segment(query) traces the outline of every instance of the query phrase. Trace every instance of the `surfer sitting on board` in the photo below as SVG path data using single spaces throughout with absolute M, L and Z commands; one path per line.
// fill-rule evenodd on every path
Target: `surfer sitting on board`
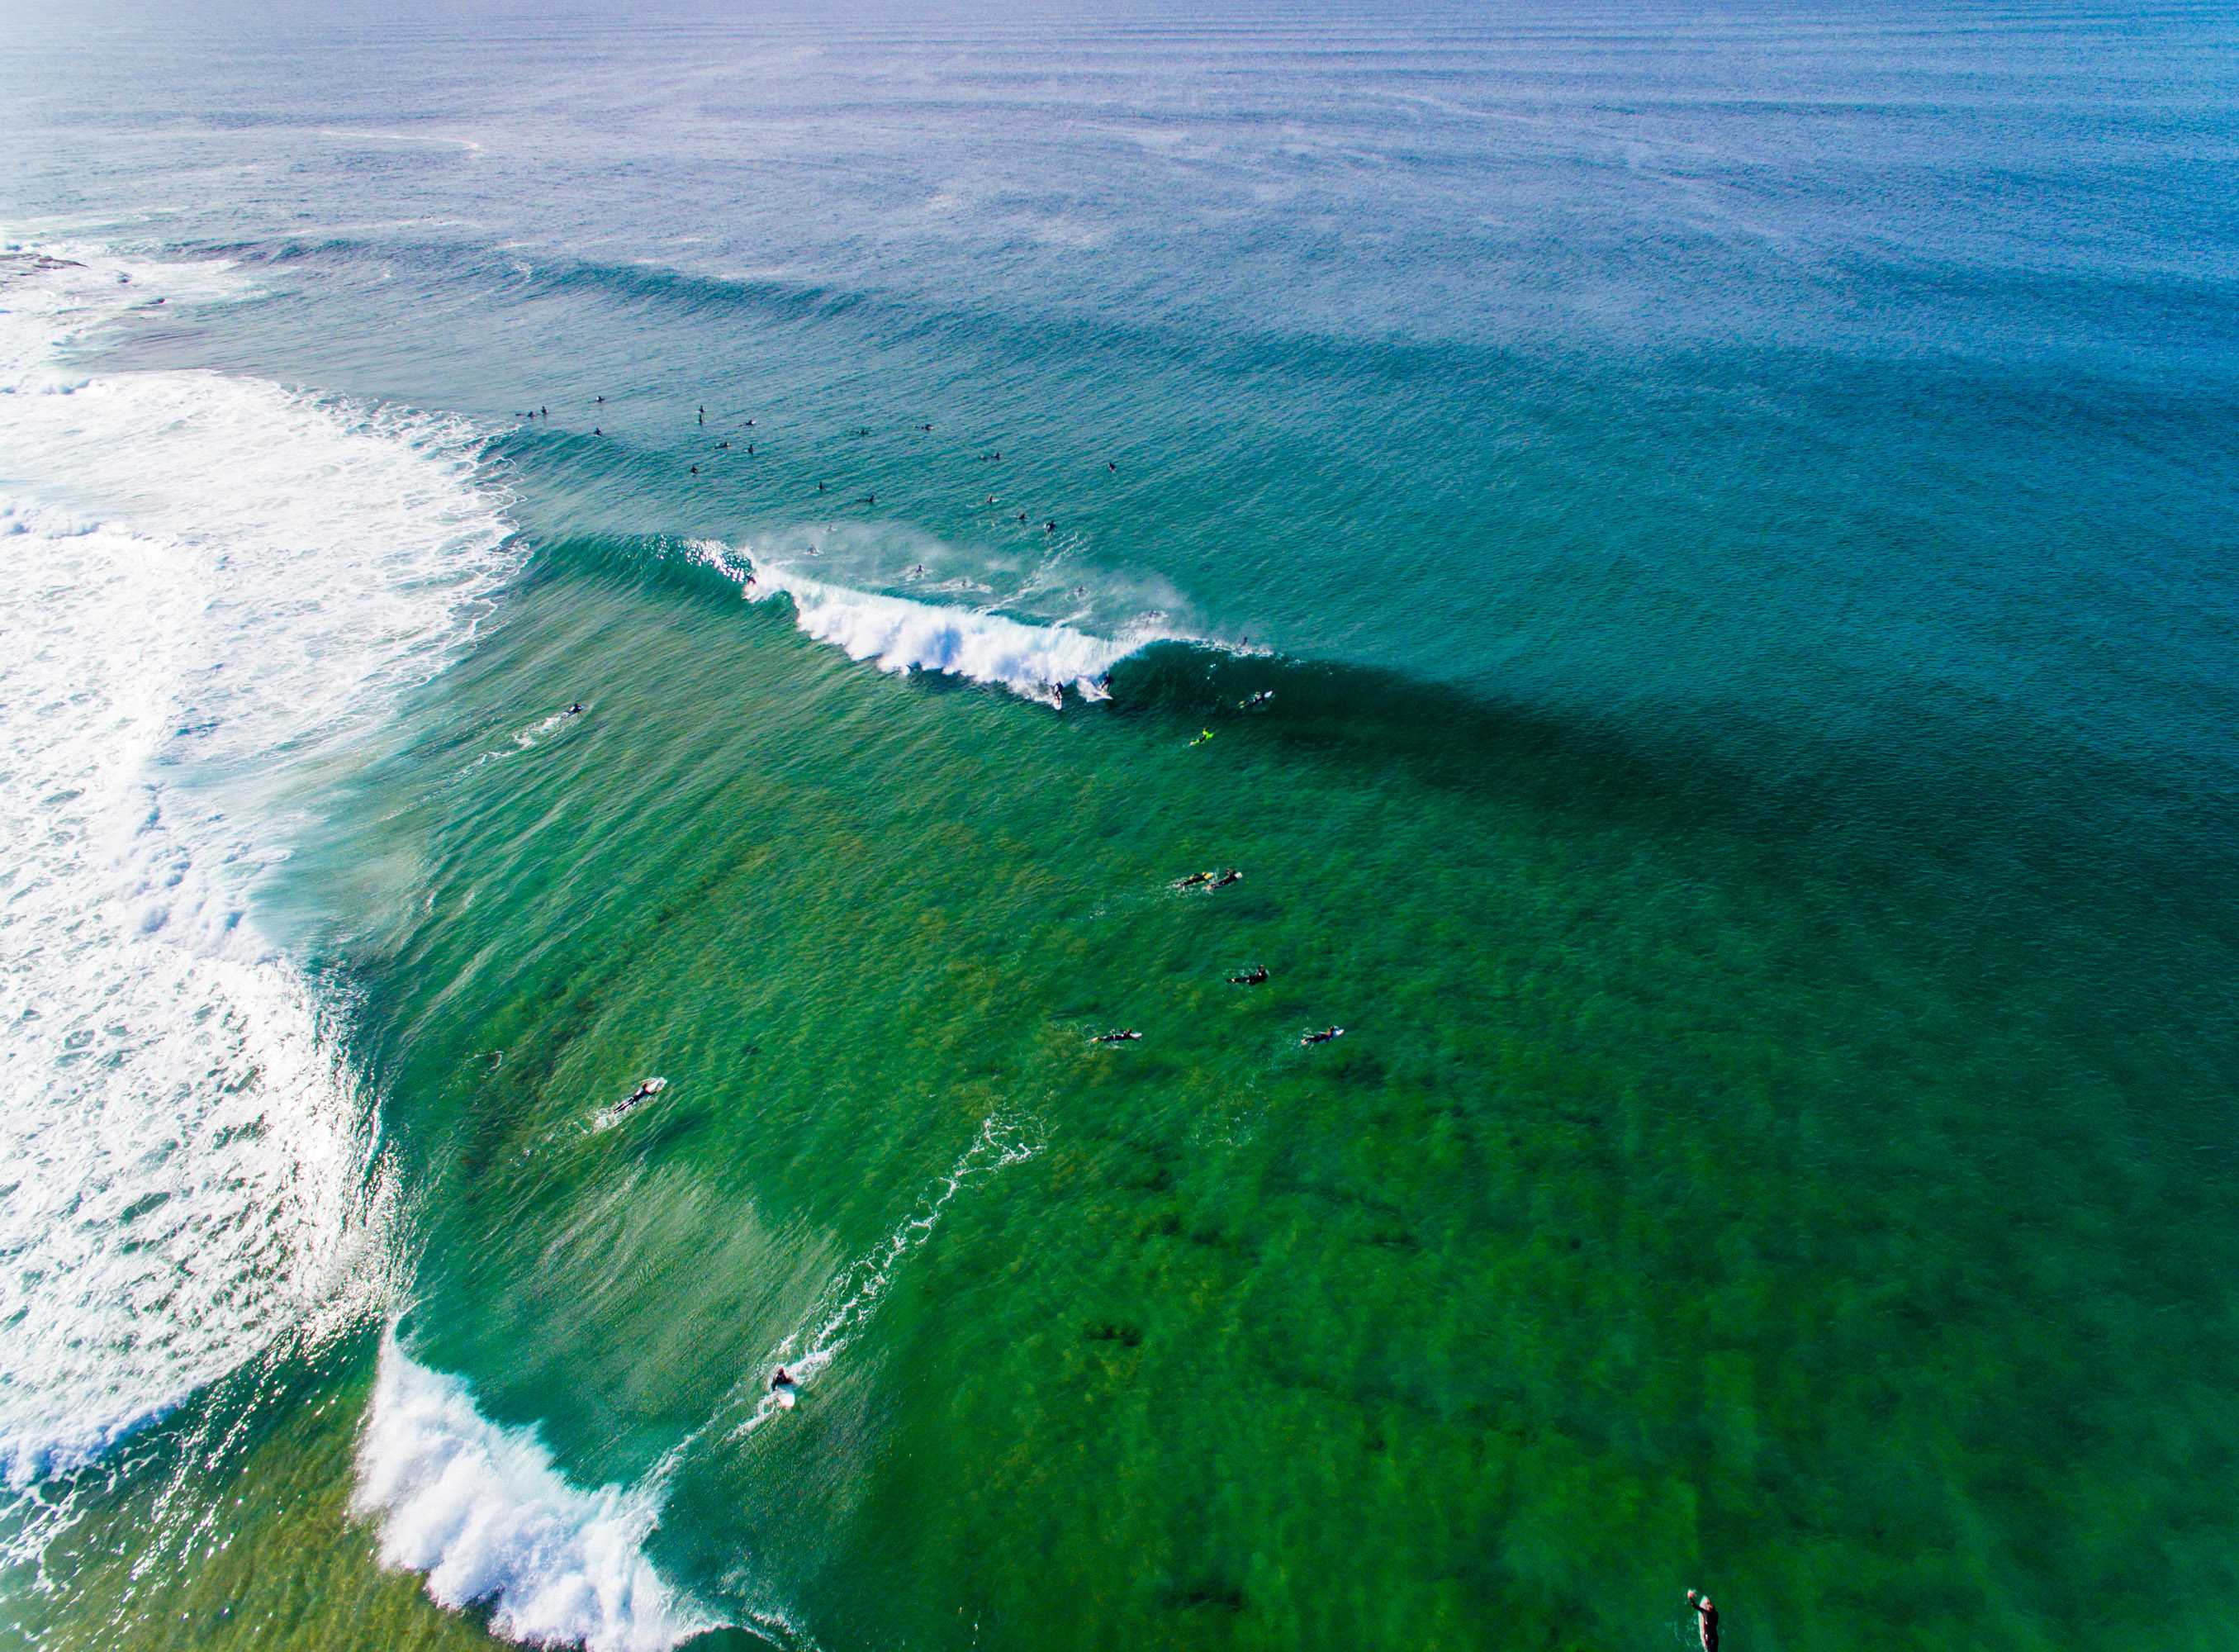
M 1342 1036 L 1345 1029 L 1340 1027 L 1332 1026 L 1321 1031 L 1308 1033 L 1301 1036 L 1301 1046 L 1308 1046 L 1331 1042 Z

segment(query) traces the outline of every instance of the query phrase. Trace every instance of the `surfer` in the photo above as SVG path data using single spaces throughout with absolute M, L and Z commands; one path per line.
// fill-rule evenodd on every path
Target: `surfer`
M 701 473 L 699 468 L 696 464 L 690 467 L 690 474 L 696 476 Z
M 1707 1595 L 1699 1595 L 1695 1589 L 1687 1590 L 1687 1600 L 1698 1615 L 1700 1641 L 1704 1652 L 1718 1652 L 1719 1635 L 1717 1609 Z
M 1243 875 L 1239 869 L 1232 868 L 1225 869 L 1211 886 L 1216 889 L 1227 887 L 1242 880 Z
M 1274 691 L 1271 689 L 1263 689 L 1238 703 L 1239 709 L 1246 709 L 1254 708 L 1272 701 L 1274 696 Z
M 1194 888 L 1210 883 L 1215 876 L 1213 872 L 1201 870 L 1189 875 L 1177 883 L 1174 886 L 1179 889 Z
M 1117 468 L 1116 462 L 1107 462 L 1107 472 L 1116 472 Z
M 730 445 L 727 439 L 718 443 L 719 450 L 728 450 Z
M 1342 1027 L 1332 1026 L 1319 1032 L 1310 1032 L 1301 1036 L 1301 1046 L 1309 1046 L 1332 1042 L 1343 1035 L 1345 1030 Z
M 700 406 L 698 410 L 698 422 L 700 425 L 704 426 L 705 421 L 705 412 L 704 406 Z
M 564 715 L 570 716 L 580 715 L 583 709 L 580 702 L 571 702 Z
M 1213 731 L 1208 728 L 1201 729 L 1200 735 L 1188 743 L 1193 748 L 1207 743 L 1213 737 Z
M 1263 965 L 1254 967 L 1243 974 L 1228 977 L 1231 984 L 1264 984 L 1271 976 L 1267 968 Z
M 600 427 L 595 425 L 595 436 L 602 435 L 602 431 Z
M 1141 1040 L 1143 1035 L 1136 1029 L 1113 1029 L 1095 1036 L 1093 1042 L 1100 1044 L 1107 1044 Z
M 603 395 L 598 395 L 595 396 L 595 403 L 602 404 L 604 400 Z
M 1056 524 L 1053 519 L 1048 519 L 1045 524 L 1045 533 L 1053 533 L 1056 529 Z
M 777 1392 L 795 1386 L 794 1380 L 781 1365 L 775 1370 L 769 1382 L 769 1387 L 772 1392 Z
M 610 1116 L 618 1121 L 658 1093 L 664 1086 L 664 1080 L 650 1079 L 644 1082 L 628 1096 L 613 1109 Z

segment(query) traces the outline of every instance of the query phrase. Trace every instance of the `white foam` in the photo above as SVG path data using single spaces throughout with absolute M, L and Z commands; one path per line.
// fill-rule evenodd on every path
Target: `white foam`
M 16 1082 L 0 1118 L 0 1475 L 13 1488 L 71 1469 L 379 1276 L 363 1260 L 382 1206 L 372 1109 L 336 1050 L 334 1005 L 257 930 L 252 896 L 322 792 L 359 761 L 399 695 L 452 658 L 510 565 L 502 503 L 477 483 L 473 433 L 449 423 L 322 403 L 269 383 L 194 372 L 93 373 L 76 353 L 152 298 L 211 300 L 236 290 L 226 271 L 51 248 L 79 268 L 12 269 L 0 288 L 0 1052 Z
M 994 612 L 867 592 L 809 577 L 785 565 L 713 542 L 699 542 L 693 549 L 704 563 L 740 581 L 744 596 L 759 603 L 783 594 L 792 604 L 797 624 L 805 634 L 893 673 L 933 670 L 997 686 L 1040 703 L 1060 707 L 1067 686 L 1085 699 L 1109 698 L 1101 681 L 1113 666 L 1152 642 L 1184 636 L 1157 623 L 1130 627 L 1113 637 L 1100 636 L 1061 623 L 1032 623 Z
M 567 1481 L 534 1429 L 504 1429 L 482 1417 L 462 1380 L 418 1364 L 403 1353 L 391 1335 L 383 1341 L 376 1383 L 358 1451 L 357 1510 L 381 1515 L 379 1552 L 384 1565 L 424 1573 L 429 1595 L 448 1609 L 488 1604 L 495 1633 L 537 1646 L 582 1646 L 589 1652 L 661 1652 L 720 1623 L 661 1577 L 642 1548 L 659 1520 L 661 1494 L 656 1482 L 582 1489 Z

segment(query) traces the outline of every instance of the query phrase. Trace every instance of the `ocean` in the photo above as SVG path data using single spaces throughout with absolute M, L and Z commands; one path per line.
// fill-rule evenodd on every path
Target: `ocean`
M 20 8 L 0 43 L 0 1043 L 19 1080 L 0 1123 L 0 1644 L 48 1649 L 1593 1649 L 1687 1648 L 1701 1587 L 1737 1649 L 2228 1647 L 2239 1541 L 2239 21 L 2213 6 L 1855 5 L 798 9 L 224 4 Z

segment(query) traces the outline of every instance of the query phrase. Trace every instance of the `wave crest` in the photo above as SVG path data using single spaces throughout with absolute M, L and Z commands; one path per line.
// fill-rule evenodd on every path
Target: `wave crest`
M 533 1646 L 581 1646 L 588 1652 L 661 1652 L 721 1624 L 660 1575 L 641 1547 L 660 1520 L 661 1492 L 656 1483 L 582 1489 L 568 1482 L 534 1429 L 507 1429 L 482 1416 L 464 1381 L 415 1362 L 398 1347 L 393 1330 L 384 1338 L 375 1391 L 359 1449 L 355 1509 L 380 1518 L 379 1555 L 384 1565 L 423 1573 L 430 1598 L 452 1610 L 487 1603 L 494 1633 Z
M 1114 665 L 1153 642 L 1178 638 L 1180 634 L 1152 626 L 1132 627 L 1117 637 L 1104 637 L 1061 623 L 1036 624 L 994 612 L 867 592 L 811 578 L 793 570 L 712 541 L 692 547 L 701 563 L 738 581 L 747 599 L 761 603 L 782 595 L 790 601 L 798 627 L 807 636 L 894 674 L 931 670 L 999 687 L 1039 703 L 1061 708 L 1068 687 L 1084 701 L 1110 697 L 1104 679 Z

